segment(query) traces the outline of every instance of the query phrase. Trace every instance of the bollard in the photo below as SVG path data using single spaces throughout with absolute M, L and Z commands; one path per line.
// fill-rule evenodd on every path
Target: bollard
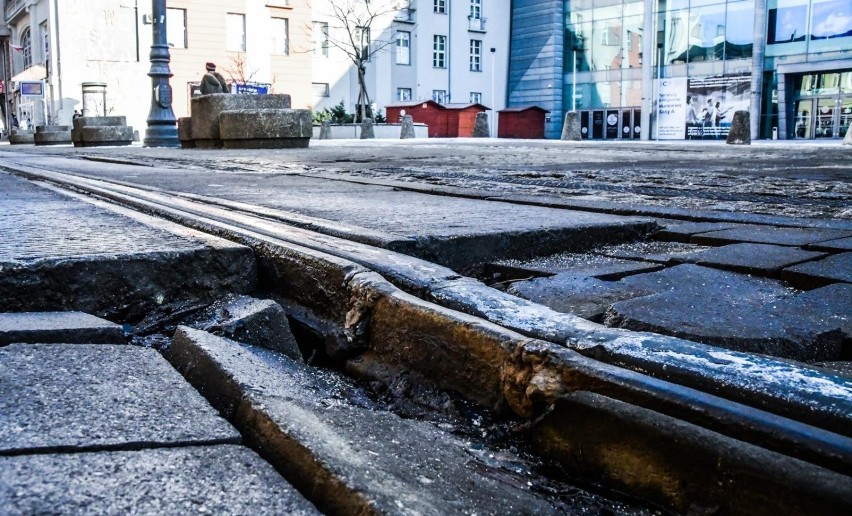
M 778 129 L 777 127 L 773 127 L 772 138 L 774 140 L 778 140 Z
M 320 129 L 319 139 L 324 140 L 328 139 L 332 139 L 331 130 L 331 126 L 329 121 L 322 121 Z
M 365 118 L 361 123 L 361 130 L 360 139 L 374 139 L 375 137 L 373 122 L 372 118 Z
M 413 123 L 413 117 L 409 115 L 403 115 L 401 118 L 401 128 L 400 139 L 408 139 L 415 138 L 416 136 Z
M 750 116 L 749 111 L 744 110 L 740 110 L 735 112 L 730 130 L 726 142 L 727 144 L 738 145 L 750 145 L 751 141 L 750 128 Z
M 581 125 L 579 113 L 575 111 L 566 112 L 561 138 L 563 140 L 578 141 L 582 140 Z
M 490 132 L 488 122 L 488 114 L 484 112 L 480 112 L 476 114 L 472 137 L 479 138 L 483 137 L 486 138 L 490 137 Z

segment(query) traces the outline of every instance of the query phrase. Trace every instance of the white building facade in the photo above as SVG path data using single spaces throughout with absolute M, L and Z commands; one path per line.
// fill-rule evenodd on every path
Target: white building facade
M 370 29 L 368 41 L 374 53 L 365 67 L 367 89 L 375 112 L 382 113 L 382 107 L 399 102 L 431 99 L 441 104 L 456 103 L 481 103 L 495 111 L 505 107 L 509 49 L 510 0 L 396 0 L 396 14 L 379 19 Z M 348 113 L 355 112 L 358 95 L 357 69 L 345 54 L 327 41 L 344 38 L 346 29 L 324 8 L 315 3 L 313 26 L 314 41 L 313 70 L 314 108 L 318 110 L 335 106 L 342 101 Z M 341 0 L 321 0 L 327 5 Z

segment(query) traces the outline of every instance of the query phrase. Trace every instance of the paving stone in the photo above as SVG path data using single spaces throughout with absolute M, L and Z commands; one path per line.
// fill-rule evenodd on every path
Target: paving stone
M 818 316 L 803 314 L 796 310 L 782 310 L 775 308 L 793 297 L 794 292 L 784 287 L 781 283 L 690 265 L 683 265 L 658 272 L 625 278 L 622 283 L 648 288 L 656 283 L 659 293 L 616 303 L 606 312 L 605 324 L 640 331 L 649 331 L 742 351 L 762 353 L 780 357 L 804 360 L 835 359 L 840 356 L 843 337 L 836 325 L 828 324 Z
M 312 500 L 322 512 L 330 513 L 440 514 L 497 512 L 511 514 L 551 513 L 556 509 L 540 495 L 530 492 L 527 488 L 485 473 L 464 442 L 426 422 L 402 418 L 391 413 L 346 401 L 347 382 L 332 373 L 311 368 L 263 349 L 246 346 L 190 328 L 180 327 L 166 356 L 226 415 L 234 415 L 243 432 L 260 444 L 262 456 L 275 465 L 301 492 L 312 493 Z
M 839 328 L 847 342 L 852 338 L 852 283 L 837 283 L 807 291 L 792 297 L 785 298 L 776 303 L 770 303 L 765 306 L 766 313 L 773 318 L 784 317 L 791 319 L 799 318 L 821 322 L 828 328 Z
M 619 282 L 603 281 L 592 277 L 565 272 L 557 274 L 551 277 L 515 282 L 506 290 L 510 293 L 548 307 L 556 311 L 575 315 L 588 319 L 594 320 L 603 316 L 609 306 L 616 302 L 649 294 L 654 291 L 646 288 L 630 288 Z
M 663 241 L 652 241 L 648 242 L 640 242 L 607 247 L 594 251 L 600 255 L 615 258 L 646 261 L 663 264 L 677 262 L 679 257 L 686 253 L 694 252 L 698 250 L 707 249 L 705 247 L 687 243 Z
M 670 225 L 666 225 L 660 230 L 652 235 L 655 240 L 667 241 L 689 242 L 692 235 L 708 232 L 730 229 L 738 227 L 739 225 L 730 223 L 708 222 L 688 222 L 686 223 L 675 223 Z M 666 224 L 662 220 L 660 224 Z
M 805 289 L 809 289 L 833 283 L 840 282 L 852 283 L 852 253 L 848 252 L 830 256 L 822 260 L 804 263 L 782 270 L 782 277 L 793 285 Z
M 742 242 L 761 243 L 792 246 L 800 246 L 852 236 L 852 232 L 839 230 L 812 228 L 797 228 L 756 225 L 751 225 L 694 235 L 689 239 L 692 243 L 704 245 L 723 245 Z
M 221 296 L 223 292 L 245 292 L 253 289 L 256 278 L 256 264 L 254 254 L 249 248 L 163 220 L 99 201 L 64 194 L 0 172 L 0 311 L 78 310 L 121 322 L 141 318 L 146 312 L 164 304 L 191 298 L 195 299 Z
M 39 455 L 0 457 L 0 513 L 10 516 L 40 514 L 286 514 L 319 514 L 316 509 L 269 465 L 248 448 L 230 445 L 221 445 L 132 451 Z
M 125 344 L 126 340 L 122 327 L 109 321 L 85 313 L 73 312 L 40 312 L 0 313 L 0 346 L 15 343 L 56 343 Z
M 206 310 L 193 322 L 187 324 L 192 327 L 241 342 L 254 345 L 282 353 L 295 360 L 302 361 L 303 358 L 290 328 L 286 313 L 279 304 L 271 300 L 263 300 L 245 296 L 231 295 L 216 303 Z
M 783 268 L 799 263 L 824 257 L 824 253 L 803 250 L 793 247 L 764 244 L 741 243 L 697 251 L 677 256 L 673 261 L 692 263 L 732 271 L 771 277 L 780 277 Z
M 533 277 L 548 276 L 563 272 L 610 281 L 620 279 L 626 276 L 643 272 L 649 272 L 661 269 L 662 265 L 658 264 L 614 258 L 588 253 L 564 253 L 522 261 L 518 260 L 506 260 L 485 265 L 485 276 L 494 275 L 500 279 L 527 279 Z
M 125 446 L 194 444 L 239 442 L 240 436 L 155 350 L 138 347 L 109 345 L 13 344 L 0 349 L 0 436 L 0 454 L 15 454 L 64 450 L 120 449 Z
M 808 249 L 817 251 L 836 252 L 852 251 L 852 237 L 844 238 L 811 244 L 805 247 Z

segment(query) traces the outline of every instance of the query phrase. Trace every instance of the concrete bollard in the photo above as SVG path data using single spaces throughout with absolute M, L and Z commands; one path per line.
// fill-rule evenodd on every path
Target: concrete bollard
M 360 139 L 374 139 L 375 137 L 373 122 L 372 118 L 365 118 L 361 123 L 361 130 Z
M 320 129 L 319 138 L 321 140 L 332 139 L 331 130 L 331 125 L 329 121 L 322 121 Z
M 490 137 L 490 132 L 488 122 L 488 114 L 484 112 L 476 113 L 476 117 L 472 136 L 475 138 L 479 138 L 483 137 L 486 138 Z
M 561 138 L 562 140 L 579 141 L 582 139 L 580 116 L 578 112 L 575 111 L 566 112 Z
M 842 143 L 844 145 L 848 145 L 852 146 L 852 126 L 851 124 L 847 131 L 844 139 Z
M 416 137 L 413 122 L 413 117 L 410 115 L 403 115 L 401 118 L 401 128 L 400 139 L 410 139 Z
M 730 130 L 727 137 L 726 143 L 736 145 L 750 145 L 751 141 L 750 128 L 750 115 L 748 111 L 744 110 L 740 110 L 735 112 Z

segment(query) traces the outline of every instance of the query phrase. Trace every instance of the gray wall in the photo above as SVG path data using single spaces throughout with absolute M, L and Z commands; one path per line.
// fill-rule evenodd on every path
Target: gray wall
M 546 123 L 545 134 L 546 138 L 560 138 L 563 114 L 562 100 L 563 96 L 563 72 L 564 16 L 563 4 L 562 0 L 513 0 L 512 7 L 511 48 L 508 84 L 508 106 L 513 107 L 519 106 L 536 105 L 551 111 L 548 115 L 551 121 Z

